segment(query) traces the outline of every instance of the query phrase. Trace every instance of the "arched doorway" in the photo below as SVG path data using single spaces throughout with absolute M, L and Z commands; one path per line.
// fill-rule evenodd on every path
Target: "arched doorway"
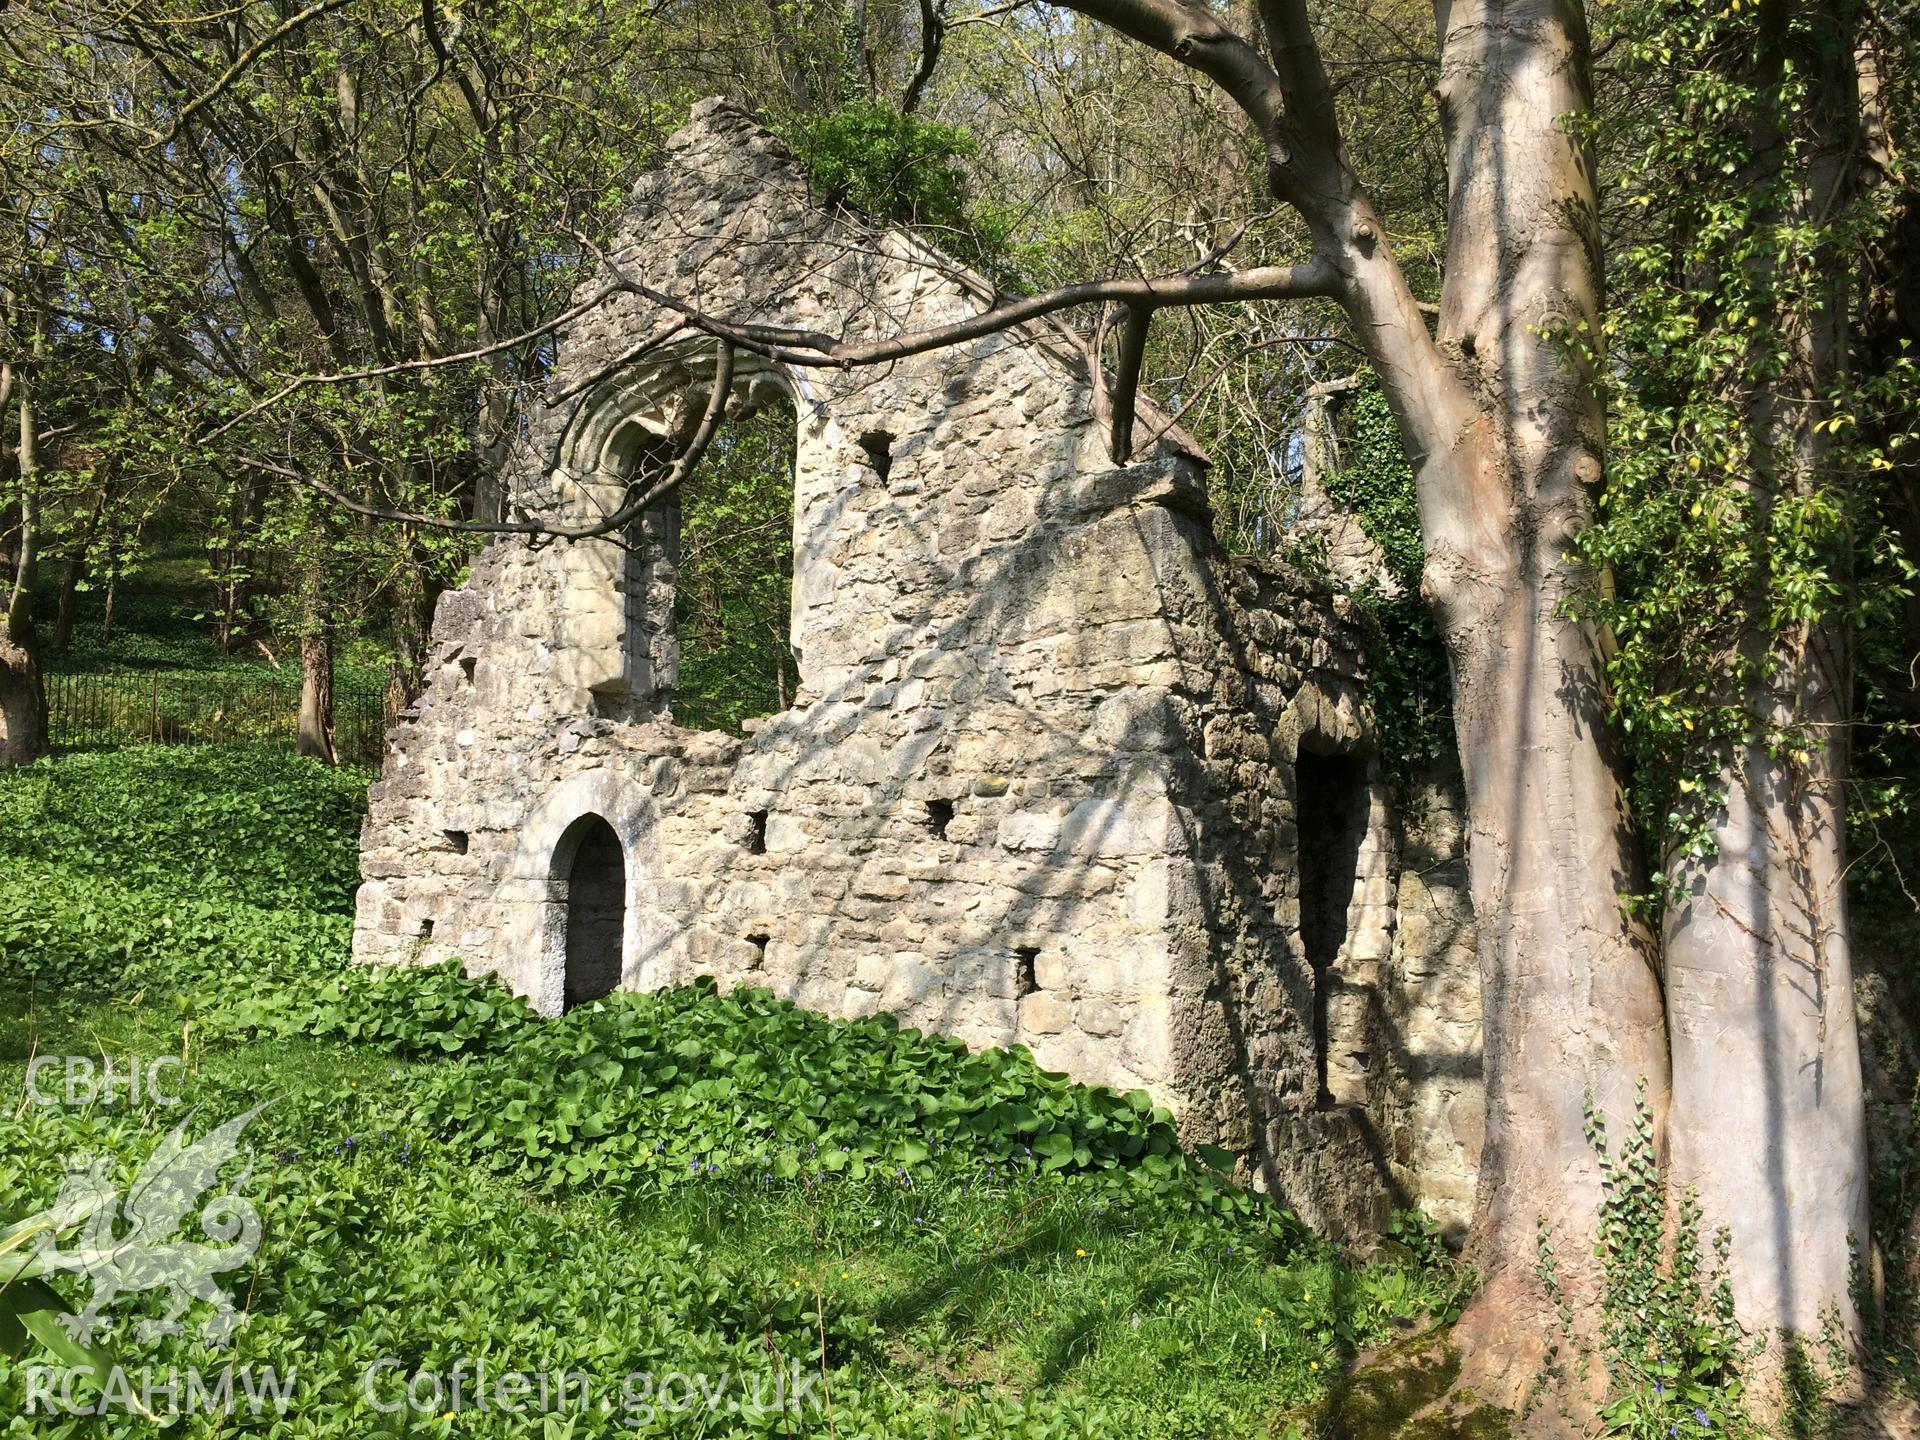
M 1360 861 L 1372 810 L 1367 762 L 1355 754 L 1321 753 L 1302 747 L 1294 766 L 1299 886 L 1299 939 L 1314 978 L 1316 1045 L 1321 1106 L 1363 1100 L 1366 1082 L 1365 1025 L 1354 1026 L 1354 1016 L 1345 1012 L 1354 993 L 1345 986 L 1342 973 L 1353 905 L 1360 896 Z
M 563 1010 L 604 997 L 618 987 L 622 973 L 626 883 L 624 849 L 613 827 L 599 815 L 589 814 L 574 822 L 564 834 L 555 852 L 556 869 L 565 882 L 566 940 L 563 996 Z

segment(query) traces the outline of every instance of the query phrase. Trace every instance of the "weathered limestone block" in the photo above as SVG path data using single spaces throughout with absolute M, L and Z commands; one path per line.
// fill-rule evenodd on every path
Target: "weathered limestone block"
M 1464 814 L 1457 771 L 1450 768 L 1420 777 L 1404 809 L 1396 929 L 1385 1004 L 1398 1058 L 1393 1073 L 1385 1077 L 1379 1102 L 1394 1136 L 1395 1174 L 1400 1185 L 1452 1235 L 1462 1235 L 1471 1216 L 1484 1129 L 1481 1010 L 1475 927 L 1466 885 Z

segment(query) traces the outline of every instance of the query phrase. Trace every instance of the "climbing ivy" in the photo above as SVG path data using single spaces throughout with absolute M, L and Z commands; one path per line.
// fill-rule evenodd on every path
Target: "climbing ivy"
M 1691 1190 L 1683 1195 L 1671 1230 L 1651 1110 L 1642 1084 L 1629 1133 L 1616 1152 L 1611 1146 L 1604 1119 L 1588 1098 L 1585 1132 L 1598 1160 L 1603 1190 L 1593 1248 L 1601 1267 L 1600 1358 L 1609 1386 L 1601 1414 L 1606 1434 L 1657 1440 L 1753 1433 L 1742 1406 L 1743 1372 L 1762 1346 L 1749 1341 L 1737 1323 L 1727 1269 L 1732 1237 L 1724 1227 L 1703 1241 L 1701 1210 Z M 1542 1224 L 1537 1272 L 1559 1309 L 1559 1333 L 1554 1347 L 1571 1346 L 1581 1367 L 1588 1363 L 1575 1336 L 1572 1312 L 1561 1290 L 1552 1232 Z
M 1396 425 L 1376 379 L 1370 373 L 1340 416 L 1345 434 L 1341 464 L 1327 480 L 1328 496 L 1355 516 L 1384 553 L 1387 570 L 1400 588 L 1396 596 L 1369 587 L 1353 596 L 1370 623 L 1371 698 L 1382 757 L 1391 780 L 1403 784 L 1416 772 L 1450 751 L 1453 741 L 1450 676 L 1445 651 L 1420 587 L 1424 555 L 1413 475 Z
M 797 117 L 780 127 L 819 193 L 830 202 L 849 206 L 877 221 L 927 231 L 931 240 L 947 253 L 990 274 L 999 285 L 1018 290 L 1024 288 L 1006 254 L 1016 215 L 1000 207 L 972 202 L 964 164 L 977 152 L 974 138 L 960 127 L 922 120 L 869 100 L 855 100 L 823 113 Z
M 1764 692 L 1775 673 L 1778 639 L 1829 623 L 1866 639 L 1892 631 L 1914 573 L 1888 521 L 1889 483 L 1914 435 L 1915 357 L 1898 351 L 1876 366 L 1843 367 L 1824 393 L 1789 398 L 1789 407 L 1814 406 L 1813 445 L 1791 417 L 1768 419 L 1766 397 L 1804 371 L 1803 343 L 1835 304 L 1862 315 L 1876 306 L 1861 259 L 1883 245 L 1907 186 L 1860 184 L 1811 217 L 1797 189 L 1826 162 L 1817 126 L 1819 75 L 1837 41 L 1826 7 L 1795 8 L 1773 32 L 1760 7 L 1733 2 L 1695 7 L 1639 0 L 1612 9 L 1617 66 L 1639 103 L 1589 130 L 1616 162 L 1614 224 L 1628 242 L 1614 249 L 1611 306 L 1602 337 L 1572 337 L 1605 388 L 1610 411 L 1608 476 L 1596 523 L 1577 543 L 1602 583 L 1578 608 L 1608 628 L 1616 645 L 1607 668 L 1611 699 L 1633 759 L 1632 799 L 1654 858 L 1709 853 L 1721 754 L 1753 741 L 1801 764 L 1824 738 L 1729 698 Z

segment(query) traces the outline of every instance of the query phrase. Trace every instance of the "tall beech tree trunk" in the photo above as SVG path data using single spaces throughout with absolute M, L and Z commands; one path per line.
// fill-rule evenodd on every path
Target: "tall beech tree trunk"
M 1597 337 L 1602 288 L 1593 164 L 1564 121 L 1590 108 L 1588 36 L 1577 0 L 1442 4 L 1440 105 L 1448 161 L 1449 229 L 1437 341 L 1478 402 L 1476 416 L 1451 430 L 1457 471 L 1421 483 L 1427 593 L 1453 660 L 1455 721 L 1469 804 L 1471 886 L 1480 933 L 1488 1124 L 1471 1249 L 1487 1280 L 1461 1327 L 1471 1378 L 1508 1403 L 1532 1380 L 1549 1331 L 1550 1304 L 1538 1272 L 1541 1231 L 1549 1231 L 1580 1333 L 1592 1341 L 1599 1286 L 1591 1253 L 1602 1186 L 1585 1119 L 1592 1105 L 1616 1138 L 1628 1133 L 1637 1086 L 1664 1125 L 1669 1079 L 1661 993 L 1651 937 L 1625 913 L 1621 900 L 1644 883 L 1606 716 L 1596 635 L 1562 611 L 1593 579 L 1568 551 L 1571 538 L 1588 523 L 1602 472 L 1604 417 L 1591 374 L 1575 363 L 1563 337 Z M 1406 427 L 1416 444 L 1448 444 L 1447 435 Z
M 1740 1319 L 1751 1330 L 1817 1336 L 1830 1314 L 1857 1343 L 1860 1325 L 1851 1290 L 1853 1256 L 1865 1262 L 1870 1244 L 1863 1085 L 1853 998 L 1845 877 L 1845 781 L 1849 678 L 1843 638 L 1824 626 L 1782 640 L 1773 657 L 1776 681 L 1762 694 L 1740 697 L 1756 728 L 1776 736 L 1815 733 L 1802 760 L 1757 740 L 1726 749 L 1721 774 L 1726 799 L 1712 826 L 1718 854 L 1705 862 L 1677 859 L 1669 868 L 1678 889 L 1665 920 L 1667 979 L 1674 1074 L 1673 1181 L 1698 1191 L 1706 1224 L 1731 1231 L 1729 1268 Z M 1777 1342 L 1767 1357 L 1771 1371 L 1781 1358 Z
M 1745 690 L 1723 686 L 1715 701 L 1744 715 L 1752 738 L 1719 746 L 1724 806 L 1711 818 L 1716 853 L 1705 862 L 1678 857 L 1668 866 L 1677 893 L 1666 917 L 1665 950 L 1674 1077 L 1673 1174 L 1698 1192 L 1705 1221 L 1731 1230 L 1730 1274 L 1741 1320 L 1750 1330 L 1817 1337 L 1831 1315 L 1859 1342 L 1851 1272 L 1870 1247 L 1863 1085 L 1853 1000 L 1846 887 L 1845 784 L 1852 684 L 1847 634 L 1838 623 L 1814 623 L 1768 636 L 1769 596 L 1756 594 L 1745 607 L 1754 620 L 1742 673 L 1758 676 Z M 1810 77 L 1802 113 L 1762 110 L 1754 137 L 1753 193 L 1792 196 L 1781 209 L 1755 217 L 1762 225 L 1820 227 L 1844 200 L 1858 113 L 1852 42 L 1836 5 L 1811 7 L 1812 29 L 1791 33 L 1786 0 L 1762 0 L 1754 79 L 1764 96 L 1797 76 Z M 1761 463 L 1746 483 L 1758 530 L 1776 505 L 1821 480 L 1828 444 L 1817 428 L 1847 361 L 1844 258 L 1833 254 L 1822 268 L 1825 292 L 1802 297 L 1794 277 L 1779 277 L 1780 306 L 1766 327 L 1769 355 L 1756 354 L 1745 418 Z M 1782 338 L 1792 362 L 1782 372 L 1767 361 Z M 1774 1343 L 1766 1367 L 1777 1372 L 1783 1346 Z
M 1591 1247 L 1603 1188 L 1585 1127 L 1590 1105 L 1625 1135 L 1641 1084 L 1663 1132 L 1670 1084 L 1663 1007 L 1651 938 L 1623 912 L 1622 897 L 1643 885 L 1615 754 L 1609 749 L 1595 634 L 1562 616 L 1562 602 L 1591 584 L 1568 542 L 1587 523 L 1602 475 L 1603 413 L 1591 376 L 1560 336 L 1596 337 L 1601 296 L 1593 163 L 1564 121 L 1590 108 L 1588 35 L 1578 0 L 1439 0 L 1442 62 L 1438 94 L 1448 160 L 1449 212 L 1446 265 L 1437 332 L 1432 335 L 1343 148 L 1333 96 L 1303 0 L 1261 0 L 1270 61 L 1205 7 L 1173 0 L 1067 0 L 1070 5 L 1206 73 L 1242 106 L 1265 153 L 1271 192 L 1307 220 L 1315 259 L 1290 279 L 1292 293 L 1325 294 L 1342 304 L 1378 375 L 1413 464 L 1427 556 L 1423 586 L 1453 660 L 1456 724 L 1469 801 L 1471 882 L 1480 935 L 1488 1117 L 1471 1254 L 1486 1280 L 1456 1332 L 1465 1353 L 1462 1380 L 1496 1403 L 1520 1402 L 1556 1329 L 1554 1302 L 1537 1273 L 1541 1229 L 1551 1232 L 1580 1338 L 1595 1345 L 1599 1288 Z M 1137 311 L 1122 342 L 1122 366 L 1139 353 Z
M 44 678 L 40 666 L 34 611 L 34 596 L 39 566 L 38 434 L 31 373 L 17 373 L 10 366 L 0 367 L 0 397 L 17 387 L 19 416 L 17 463 L 21 492 L 19 538 L 13 590 L 0 632 L 0 768 L 27 763 L 46 753 L 48 746 L 48 709 Z M 4 398 L 0 398 L 0 414 L 5 410 Z
M 1664 1128 L 1670 1074 L 1653 940 L 1621 905 L 1644 881 L 1605 712 L 1596 635 L 1563 615 L 1564 603 L 1593 582 L 1568 545 L 1588 520 L 1602 473 L 1604 421 L 1593 380 L 1552 332 L 1596 331 L 1601 293 L 1592 162 L 1563 120 L 1590 107 L 1587 32 L 1573 0 L 1472 0 L 1442 8 L 1440 107 L 1449 163 L 1448 248 L 1438 327 L 1432 339 L 1358 189 L 1326 229 L 1345 283 L 1341 298 L 1378 371 L 1414 465 L 1427 556 L 1423 586 L 1452 659 L 1456 728 L 1468 799 L 1471 888 L 1479 927 L 1488 1116 L 1470 1253 L 1485 1281 L 1458 1328 L 1466 1383 L 1497 1403 L 1519 1403 L 1556 1331 L 1554 1304 L 1539 1273 L 1540 1237 L 1549 1234 L 1579 1338 L 1597 1340 L 1598 1267 L 1590 1252 L 1603 1188 L 1586 1127 L 1590 1106 L 1617 1137 L 1628 1132 L 1639 1087 Z

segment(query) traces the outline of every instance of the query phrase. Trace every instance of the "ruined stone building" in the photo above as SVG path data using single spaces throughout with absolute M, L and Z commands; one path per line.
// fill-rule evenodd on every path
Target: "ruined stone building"
M 1043 1067 L 1156 1096 L 1193 1140 L 1224 1144 L 1311 1223 L 1339 1234 L 1364 1234 L 1412 1199 L 1457 1224 L 1470 1206 L 1479 1127 L 1477 986 L 1455 814 L 1443 785 L 1410 794 L 1395 815 L 1375 758 L 1361 626 L 1349 603 L 1299 574 L 1230 560 L 1211 535 L 1202 455 L 1161 417 L 1142 412 L 1130 462 L 1113 464 L 1083 352 L 1061 330 L 1037 323 L 871 368 L 786 367 L 739 355 L 729 413 L 788 397 L 797 412 L 791 641 L 801 677 L 790 707 L 736 736 L 675 725 L 677 510 L 667 501 L 618 538 L 497 541 L 438 605 L 424 691 L 393 733 L 366 827 L 354 951 L 368 963 L 464 959 L 553 1013 L 621 987 L 646 990 L 710 975 L 840 1017 L 886 1013 L 977 1046 L 1024 1044 Z M 781 144 L 735 108 L 707 101 L 638 190 L 611 259 L 637 285 L 719 316 L 845 336 L 883 336 L 976 315 L 992 298 L 987 283 L 918 242 L 820 203 Z M 635 289 L 613 295 L 567 329 L 549 391 L 507 477 L 519 512 L 580 519 L 617 507 L 633 472 L 712 385 L 714 343 Z

